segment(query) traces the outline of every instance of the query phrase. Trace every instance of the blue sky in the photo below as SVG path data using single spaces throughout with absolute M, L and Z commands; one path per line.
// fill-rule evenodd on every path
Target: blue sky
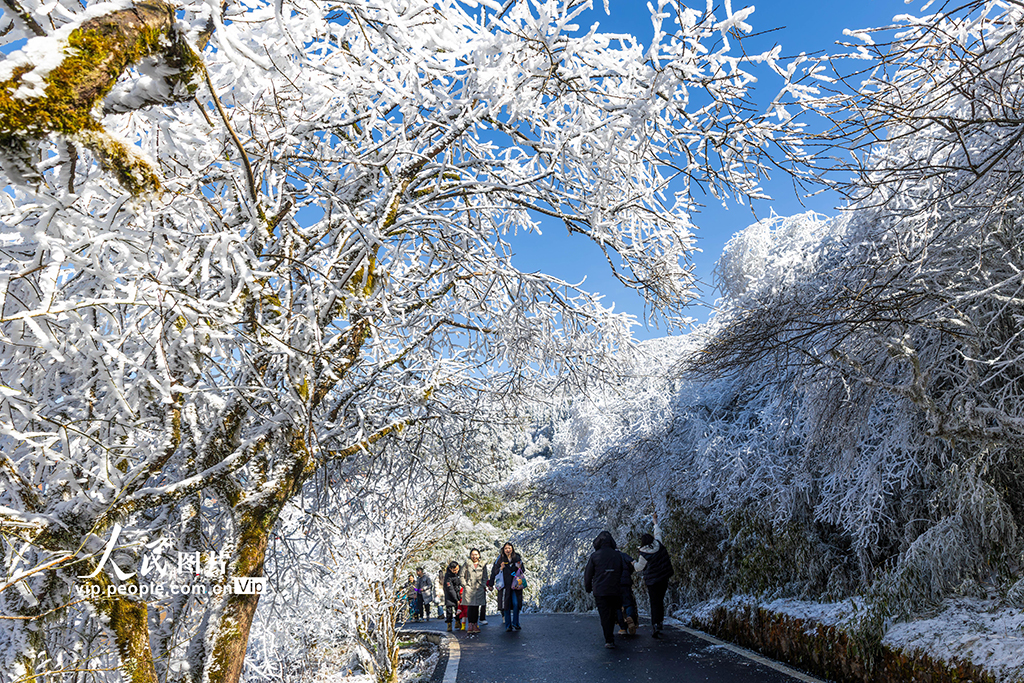
M 862 0 L 858 2 L 832 3 L 820 0 L 759 0 L 749 3 L 732 0 L 734 12 L 753 3 L 756 10 L 747 22 L 758 32 L 774 29 L 769 35 L 757 38 L 758 51 L 779 42 L 785 56 L 835 50 L 834 41 L 843 40 L 843 29 L 887 25 L 895 15 L 917 12 L 921 3 L 909 4 L 896 0 Z M 632 313 L 642 320 L 644 316 L 643 298 L 616 282 L 599 249 L 580 236 L 569 236 L 561 225 L 553 221 L 542 225 L 543 237 L 519 236 L 512 239 L 516 266 L 528 271 L 543 270 L 573 283 L 586 278 L 584 289 L 605 295 L 604 304 L 615 303 L 615 310 Z M 711 304 L 716 297 L 711 286 L 711 273 L 724 245 L 733 234 L 773 211 L 781 215 L 790 215 L 810 209 L 833 216 L 840 199 L 834 194 L 805 199 L 802 207 L 788 178 L 777 172 L 776 177 L 765 186 L 773 200 L 755 204 L 756 219 L 750 207 L 733 204 L 726 210 L 713 203 L 692 220 L 699 228 L 697 235 L 701 252 L 693 255 L 697 276 L 703 283 L 702 304 Z M 611 16 L 604 14 L 601 0 L 595 0 L 595 9 L 586 14 L 581 28 L 599 21 L 601 30 L 634 34 L 644 45 L 649 44 L 652 31 L 647 3 L 636 0 L 609 0 Z M 666 330 L 642 324 L 633 330 L 637 340 L 664 336 Z M 703 323 L 710 312 L 708 305 L 697 304 L 691 308 L 690 315 Z M 688 2 L 690 6 L 703 8 L 704 2 Z

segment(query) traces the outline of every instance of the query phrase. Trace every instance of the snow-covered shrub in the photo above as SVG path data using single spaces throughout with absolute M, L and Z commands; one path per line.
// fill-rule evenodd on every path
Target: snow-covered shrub
M 829 342 L 829 320 L 803 311 L 816 343 L 831 343 L 818 356 L 792 339 L 764 338 L 770 346 L 749 362 L 711 379 L 695 371 L 680 379 L 678 371 L 685 359 L 717 354 L 750 324 L 762 329 L 774 315 L 790 315 L 849 270 L 868 247 L 850 252 L 839 247 L 858 230 L 865 245 L 871 229 L 856 215 L 833 222 L 805 216 L 805 230 L 793 231 L 804 244 L 809 233 L 819 232 L 816 267 L 793 279 L 791 270 L 762 268 L 759 272 L 785 274 L 785 281 L 752 281 L 706 326 L 688 337 L 645 343 L 628 380 L 596 398 L 576 400 L 556 432 L 551 467 L 537 486 L 558 514 L 549 516 L 539 533 L 563 549 L 581 529 L 607 526 L 627 540 L 650 528 L 649 512 L 657 508 L 678 574 L 678 596 L 685 601 L 735 593 L 835 598 L 869 590 L 889 613 L 911 613 L 949 594 L 1015 578 L 1012 572 L 993 578 L 992 566 L 1008 570 L 1017 548 L 1021 508 L 1010 479 L 1020 466 L 1013 458 L 1015 431 L 944 432 L 964 417 L 948 401 L 953 393 L 985 393 L 980 376 L 954 384 L 948 373 L 962 373 L 968 355 L 958 338 L 950 339 L 921 323 L 893 341 L 872 333 L 850 333 L 848 322 L 834 320 L 842 333 Z M 1019 412 L 1021 407 L 1007 401 L 1002 409 Z M 945 392 L 942 406 L 930 393 Z M 1006 445 L 991 442 L 997 433 Z
M 591 611 L 597 607 L 592 594 L 585 593 L 583 581 L 584 563 L 580 563 L 575 571 L 566 571 L 554 577 L 547 578 L 540 589 L 537 600 L 541 608 L 547 611 L 560 612 L 572 612 Z
M 734 235 L 725 246 L 714 270 L 716 287 L 726 299 L 733 300 L 765 290 L 776 291 L 780 288 L 792 286 L 809 272 L 813 271 L 822 252 L 822 237 L 829 219 L 825 216 L 810 212 L 789 217 L 781 217 L 775 214 L 749 226 Z
M 1024 608 L 1024 577 L 1012 584 L 1006 592 L 1005 599 L 1011 605 L 1018 608 Z
M 329 469 L 330 487 L 309 486 L 304 495 L 306 510 L 289 505 L 273 537 L 265 570 L 270 588 L 259 603 L 246 659 L 245 680 L 288 679 L 290 673 L 296 681 L 312 681 L 317 673 L 358 669 L 381 683 L 394 681 L 400 670 L 397 628 L 407 619 L 406 582 L 418 558 L 453 532 L 458 521 L 458 479 L 447 480 L 444 465 L 452 457 L 431 434 L 411 432 L 385 453 L 373 453 Z

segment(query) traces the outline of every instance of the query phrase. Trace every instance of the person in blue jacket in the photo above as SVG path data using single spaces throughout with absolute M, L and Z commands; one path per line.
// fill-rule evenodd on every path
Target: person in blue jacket
M 624 562 L 624 568 L 620 579 L 621 601 L 621 607 L 617 617 L 620 628 L 619 635 L 635 635 L 639 622 L 636 599 L 632 589 L 632 582 L 635 569 L 633 558 L 627 554 L 620 551 Z

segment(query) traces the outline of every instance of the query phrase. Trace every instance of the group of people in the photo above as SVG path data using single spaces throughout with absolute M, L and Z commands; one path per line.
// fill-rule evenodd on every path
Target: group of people
M 640 572 L 649 595 L 653 637 L 660 638 L 664 627 L 665 597 L 673 570 L 668 552 L 662 542 L 661 532 L 655 513 L 653 534 L 642 534 L 637 560 L 618 549 L 610 532 L 602 531 L 593 542 L 594 549 L 584 571 L 584 590 L 594 595 L 607 648 L 615 648 L 614 630 L 617 623 L 621 634 L 635 634 L 639 623 L 636 599 L 632 589 L 633 575 Z M 454 560 L 442 566 L 438 578 L 442 589 L 443 603 L 437 602 L 438 618 L 445 618 L 448 632 L 453 631 L 453 624 L 471 634 L 480 632 L 480 624 L 486 625 L 487 591 L 497 590 L 497 601 L 506 631 L 520 631 L 519 618 L 523 603 L 523 589 L 527 586 L 522 558 L 511 543 L 506 543 L 491 566 L 482 563 L 479 549 L 472 548 L 465 566 Z M 434 599 L 434 585 L 421 566 L 414 575 L 410 574 L 407 592 L 410 618 L 416 621 L 430 618 L 430 606 Z
M 639 619 L 632 587 L 633 573 L 641 572 L 649 595 L 653 636 L 660 639 L 664 623 L 664 602 L 669 580 L 673 573 L 670 557 L 662 541 L 656 513 L 654 514 L 654 534 L 642 534 L 638 560 L 618 550 L 612 535 L 607 531 L 602 531 L 593 542 L 595 549 L 589 559 L 584 572 L 584 586 L 586 591 L 593 594 L 598 608 L 606 648 L 615 648 L 614 631 L 617 622 L 621 633 L 635 634 Z
M 408 607 L 408 618 L 418 622 L 424 619 L 429 622 L 431 605 L 434 601 L 434 584 L 425 571 L 423 567 L 418 567 L 415 574 L 409 574 L 405 592 L 405 596 Z
M 486 616 L 487 591 L 497 590 L 497 600 L 506 631 L 520 630 L 519 617 L 523 602 L 522 592 L 526 585 L 525 570 L 521 557 L 510 543 L 505 543 L 494 563 L 488 566 L 481 561 L 481 553 L 477 548 L 470 549 L 469 560 L 464 566 L 454 560 L 443 566 L 438 576 L 442 591 L 444 612 L 438 601 L 438 618 L 445 618 L 448 631 L 453 631 L 453 622 L 468 633 L 480 633 L 479 624 L 487 625 Z M 434 585 L 421 566 L 414 575 L 410 574 L 406 594 L 409 605 L 409 615 L 412 620 L 430 619 L 430 605 L 434 600 Z

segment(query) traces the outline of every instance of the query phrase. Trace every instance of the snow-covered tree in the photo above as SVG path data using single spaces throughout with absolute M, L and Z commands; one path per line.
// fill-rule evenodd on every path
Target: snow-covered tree
M 1021 195 L 1024 88 L 1020 77 L 1024 53 L 1019 29 L 1024 13 L 1017 3 L 974 2 L 921 17 L 902 17 L 898 29 L 852 32 L 862 43 L 855 56 L 875 60 L 868 78 L 853 81 L 857 91 L 829 97 L 816 104 L 838 123 L 832 134 L 855 153 L 848 214 L 827 227 L 794 278 L 745 289 L 730 305 L 696 365 L 706 372 L 750 367 L 750 362 L 800 367 L 812 447 L 842 452 L 837 464 L 823 466 L 822 500 L 816 514 L 856 534 L 858 547 L 874 556 L 868 566 L 899 554 L 894 588 L 910 604 L 942 595 L 968 581 L 991 580 L 997 566 L 1008 576 L 1019 570 L 1019 526 L 1024 520 L 1020 457 L 1024 441 L 1024 349 L 1019 328 L 1024 317 Z
M 717 267 L 721 306 L 709 324 L 676 346 L 686 362 L 638 365 L 622 396 L 583 403 L 555 441 L 566 444 L 565 459 L 546 479 L 560 502 L 579 512 L 578 526 L 610 524 L 624 534 L 636 533 L 644 522 L 644 471 L 665 524 L 676 531 L 669 543 L 684 567 L 682 583 L 699 595 L 745 590 L 815 596 L 871 591 L 884 613 L 906 613 L 953 593 L 972 594 L 1004 588 L 1020 578 L 1021 558 L 1024 355 L 1021 326 L 1024 321 L 1021 179 L 1024 175 L 1021 4 L 974 2 L 925 16 L 897 18 L 897 26 L 850 33 L 863 44 L 850 53 L 864 69 L 853 77 L 833 79 L 835 90 L 813 103 L 837 123 L 825 137 L 850 159 L 849 204 L 837 219 L 810 214 L 759 221 L 731 239 Z M 669 399 L 655 392 L 639 406 L 632 403 L 647 374 L 674 374 L 682 380 Z
M 630 320 L 558 278 L 516 270 L 506 235 L 536 229 L 539 214 L 559 219 L 569 231 L 600 245 L 622 282 L 643 290 L 655 311 L 674 316 L 689 296 L 690 190 L 701 184 L 720 196 L 760 196 L 759 180 L 774 145 L 780 159 L 801 159 L 790 120 L 748 112 L 749 66 L 762 62 L 781 75 L 780 89 L 802 97 L 777 52 L 749 56 L 734 45 L 751 10 L 702 13 L 662 0 L 653 9 L 654 38 L 646 49 L 628 37 L 578 30 L 574 23 L 589 1 L 305 0 L 172 4 L 157 0 L 92 4 L 5 0 L 6 41 L 29 39 L 0 64 L 0 144 L 10 190 L 0 196 L 0 479 L 0 518 L 6 563 L 0 634 L 0 669 L 18 679 L 101 660 L 129 680 L 236 681 L 260 595 L 226 592 L 154 600 L 115 592 L 118 587 L 141 589 L 148 560 L 158 550 L 222 562 L 215 584 L 262 575 L 270 541 L 283 509 L 346 460 L 371 455 L 401 432 L 473 416 L 473 395 L 485 390 L 508 396 L 553 372 L 582 386 L 628 345 Z
M 463 454 L 448 451 L 447 446 L 461 442 L 450 435 L 410 429 L 369 458 L 351 459 L 330 468 L 328 479 L 310 486 L 283 511 L 268 554 L 266 574 L 273 589 L 263 596 L 256 614 L 243 680 L 259 681 L 277 679 L 310 680 L 321 674 L 358 667 L 382 683 L 395 680 L 400 670 L 398 626 L 408 617 L 407 575 L 417 563 L 456 528 L 462 478 L 458 472 L 468 464 Z

